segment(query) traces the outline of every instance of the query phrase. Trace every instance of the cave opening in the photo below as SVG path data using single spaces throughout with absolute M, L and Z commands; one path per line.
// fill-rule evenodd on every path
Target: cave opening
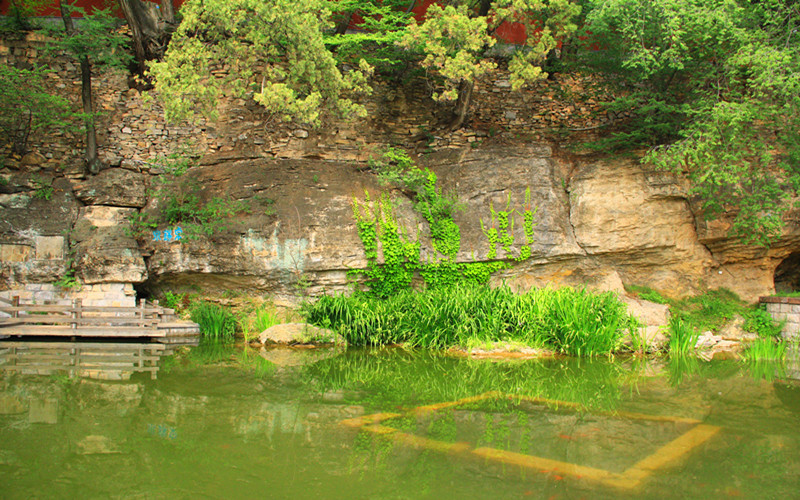
M 781 262 L 775 270 L 774 277 L 774 284 L 776 293 L 786 293 L 800 290 L 800 252 L 795 252 L 790 255 Z

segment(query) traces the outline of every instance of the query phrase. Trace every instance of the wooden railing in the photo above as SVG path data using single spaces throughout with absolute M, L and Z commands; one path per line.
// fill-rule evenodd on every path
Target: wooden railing
M 0 335 L 71 336 L 113 337 L 160 337 L 166 335 L 157 328 L 167 317 L 171 317 L 175 313 L 171 309 L 159 307 L 157 301 L 150 305 L 142 298 L 139 307 L 118 307 L 84 306 L 81 299 L 74 299 L 71 305 L 38 305 L 20 304 L 19 296 L 14 296 L 11 301 L 3 300 L 0 306 L 0 311 L 7 313 L 9 317 L 0 318 Z

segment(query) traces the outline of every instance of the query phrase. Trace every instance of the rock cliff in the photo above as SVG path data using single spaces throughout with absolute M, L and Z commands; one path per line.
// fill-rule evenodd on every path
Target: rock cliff
M 744 245 L 729 237 L 726 219 L 705 222 L 683 179 L 642 165 L 635 156 L 581 155 L 562 152 L 555 141 L 545 139 L 547 127 L 589 125 L 614 119 L 597 110 L 598 96 L 584 91 L 580 80 L 565 75 L 522 92 L 511 92 L 501 74 L 493 74 L 476 88 L 476 102 L 468 129 L 437 136 L 425 130 L 437 112 L 422 88 L 378 86 L 369 104 L 371 118 L 362 122 L 331 122 L 320 131 L 278 124 L 241 99 L 226 103 L 220 124 L 163 124 L 158 106 L 145 107 L 137 91 L 128 89 L 122 76 L 98 75 L 98 106 L 104 110 L 100 149 L 109 168 L 90 178 L 80 169 L 80 139 L 69 131 L 49 142 L 38 136 L 31 140 L 38 152 L 0 166 L 0 287 L 7 289 L 53 282 L 73 272 L 85 285 L 134 284 L 139 291 L 194 290 L 210 293 L 237 290 L 298 296 L 348 288 L 348 272 L 367 265 L 353 217 L 352 202 L 391 191 L 369 170 L 367 160 L 389 144 L 400 144 L 415 152 L 418 164 L 437 173 L 441 188 L 456 195 L 463 208 L 454 215 L 463 236 L 459 260 L 484 260 L 489 253 L 489 242 L 480 226 L 491 218 L 491 208 L 523 211 L 527 190 L 537 217 L 531 258 L 518 263 L 500 249 L 497 257 L 513 264 L 492 279 L 522 288 L 552 284 L 621 291 L 627 284 L 646 285 L 676 297 L 705 288 L 728 287 L 749 301 L 774 291 L 776 267 L 800 249 L 800 230 L 791 211 L 783 237 L 770 249 Z M 211 211 L 217 230 L 191 234 L 177 223 L 146 227 L 163 208 L 170 192 L 189 190 L 201 205 L 219 199 L 243 207 L 231 216 Z M 432 253 L 426 225 L 402 191 L 392 192 L 394 210 L 409 236 L 420 236 L 424 256 Z M 166 183 L 162 160 L 192 139 L 199 160 L 175 183 Z M 54 64 L 53 85 L 67 92 L 72 84 L 69 66 Z M 10 48 L 0 54 L 6 60 L 28 57 L 31 49 Z M 517 242 L 524 240 L 521 223 L 513 227 Z M 559 101 L 560 94 L 569 94 L 571 101 Z M 792 266 L 781 273 L 798 274 Z M 131 226 L 132 219 L 145 223 Z

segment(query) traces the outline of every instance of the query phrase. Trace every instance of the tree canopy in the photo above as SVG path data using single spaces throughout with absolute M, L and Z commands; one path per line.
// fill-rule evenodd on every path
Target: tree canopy
M 800 20 L 800 5 L 790 0 L 593 0 L 586 20 L 588 29 L 595 33 L 602 46 L 590 64 L 629 89 L 612 106 L 634 114 L 626 129 L 606 140 L 604 146 L 645 145 L 652 147 L 646 159 L 658 166 L 687 174 L 692 182 L 692 192 L 700 197 L 706 216 L 712 218 L 726 211 L 733 215 L 733 232 L 748 242 L 768 245 L 781 233 L 783 213 L 791 206 L 786 200 L 796 192 L 800 178 L 800 36 L 797 31 Z
M 345 115 L 366 116 L 365 108 L 344 95 L 351 92 L 369 92 L 367 80 L 372 68 L 362 60 L 357 68 L 340 68 L 330 50 L 325 45 L 322 32 L 332 26 L 330 4 L 322 0 L 189 0 L 181 9 L 182 21 L 173 37 L 163 61 L 150 65 L 150 72 L 163 99 L 167 119 L 174 120 L 192 116 L 196 110 L 214 117 L 220 95 L 245 96 L 249 94 L 269 111 L 286 120 L 292 119 L 319 125 L 321 111 L 329 110 Z

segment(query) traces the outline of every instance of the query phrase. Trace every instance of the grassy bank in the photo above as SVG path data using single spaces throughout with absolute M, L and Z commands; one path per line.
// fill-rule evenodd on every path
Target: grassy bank
M 303 308 L 309 323 L 332 329 L 345 338 L 349 344 L 374 346 L 401 343 L 413 346 L 432 348 L 445 348 L 479 342 L 518 342 L 529 346 L 549 348 L 558 352 L 575 355 L 597 355 L 616 351 L 637 326 L 637 321 L 627 313 L 626 306 L 612 293 L 596 293 L 568 288 L 555 289 L 543 288 L 517 294 L 506 287 L 493 288 L 483 285 L 462 284 L 443 289 L 405 290 L 382 300 L 365 294 L 325 296 Z
M 681 298 L 669 298 L 648 287 L 630 286 L 627 291 L 645 300 L 668 305 L 672 316 L 668 329 L 670 355 L 679 356 L 694 354 L 696 341 L 702 332 L 708 331 L 719 333 L 739 316 L 741 320 L 741 329 L 746 332 L 756 334 L 759 338 L 750 344 L 743 354 L 743 358 L 747 361 L 782 359 L 785 355 L 786 345 L 780 335 L 783 325 L 774 321 L 764 308 L 759 305 L 749 304 L 742 300 L 733 292 L 724 288 L 707 291 L 699 295 Z

